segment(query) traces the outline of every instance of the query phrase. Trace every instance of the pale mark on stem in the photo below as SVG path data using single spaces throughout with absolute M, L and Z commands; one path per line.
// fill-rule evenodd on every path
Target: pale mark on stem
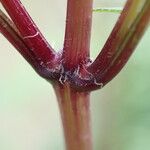
M 38 30 L 34 35 L 31 35 L 23 37 L 23 39 L 28 39 L 33 38 L 39 35 L 39 34 Z
M 64 84 L 63 77 L 63 75 L 61 73 L 59 80 L 60 83 L 63 84 Z
M 62 64 L 62 63 L 59 65 L 60 71 L 61 69 L 60 74 L 59 81 L 62 85 L 66 82 L 67 78 L 67 74 L 66 76 L 64 68 Z
M 98 87 L 99 85 L 101 89 L 103 87 L 103 83 L 99 82 L 101 83 L 98 83 L 95 78 L 94 80 L 94 84 L 98 85 Z

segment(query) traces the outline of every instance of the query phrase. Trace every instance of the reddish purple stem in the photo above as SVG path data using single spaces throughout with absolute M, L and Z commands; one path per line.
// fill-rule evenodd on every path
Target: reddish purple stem
M 41 72 L 43 71 L 46 76 L 42 76 L 50 80 L 52 76 L 56 80 L 62 84 L 69 82 L 71 86 L 78 90 L 89 91 L 100 88 L 110 81 L 123 67 L 133 52 L 138 43 L 147 27 L 149 23 L 150 17 L 150 0 L 140 1 L 132 0 L 128 0 L 121 15 L 118 20 L 114 28 L 102 50 L 94 62 L 89 66 L 89 62 L 90 58 L 89 54 L 90 44 L 91 29 L 92 15 L 92 8 L 93 0 L 68 0 L 65 38 L 63 52 L 62 56 L 58 56 L 44 38 L 35 24 L 32 20 L 19 0 L 1 0 L 1 2 L 7 11 L 16 26 L 17 27 L 12 26 L 6 18 L 1 17 L 1 22 L 0 27 L 1 31 L 4 35 L 21 53 L 32 65 L 37 64 L 37 66 L 42 66 Z M 8 27 L 3 26 L 3 22 Z
M 90 43 L 91 32 L 92 12 L 92 8 L 93 0 L 68 0 L 67 9 L 66 27 L 65 38 L 63 54 L 63 60 L 65 69 L 69 70 L 71 69 L 75 69 L 75 68 L 84 64 L 86 64 L 89 59 Z
M 145 1 L 141 10 L 140 11 L 140 7 L 137 7 L 139 12 L 136 14 L 134 19 L 128 19 L 128 24 L 126 19 L 130 17 L 133 6 L 136 1 L 134 0 L 128 0 L 120 17 L 108 39 L 102 50 L 95 60 L 92 64 L 92 65 L 87 68 L 88 72 L 90 72 L 93 76 L 94 77 L 97 84 L 96 88 L 100 87 L 102 84 L 103 86 L 107 83 L 118 74 L 130 57 L 138 43 L 148 26 L 150 19 L 150 2 L 149 0 Z M 123 27 L 127 28 L 127 31 L 124 31 Z M 100 86 L 97 85 L 100 84 Z M 132 23 L 131 25 L 129 24 Z
M 50 70 L 44 65 L 43 66 L 43 62 L 36 57 L 34 53 L 30 49 L 26 43 L 24 41 L 18 30 L 12 21 L 0 10 L 0 31 L 6 38 L 18 51 L 32 66 L 39 75 L 45 78 L 49 78 L 49 80 L 52 76 L 52 74 Z
M 55 58 L 55 54 L 53 49 L 48 43 L 43 36 L 27 12 L 22 4 L 19 0 L 1 0 L 2 5 L 3 5 L 13 21 L 18 29 L 20 33 L 21 34 L 24 41 L 28 46 L 33 53 L 34 53 L 36 58 L 42 61 L 45 63 L 51 64 L 53 59 Z
M 29 48 L 24 42 L 18 31 L 11 20 L 9 20 L 9 19 L 1 10 L 0 13 L 0 31 L 7 39 L 22 55 L 25 59 L 27 59 L 28 62 L 34 66 L 36 66 L 34 65 L 38 62 L 35 60 L 35 56 L 34 56 L 30 53 L 30 49 Z

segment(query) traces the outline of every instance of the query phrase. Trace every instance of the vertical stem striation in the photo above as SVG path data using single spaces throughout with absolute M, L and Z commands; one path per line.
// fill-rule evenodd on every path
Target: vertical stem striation
M 92 8 L 93 0 L 68 0 L 67 9 L 66 28 L 65 38 L 64 45 L 63 55 L 63 59 L 65 66 L 66 69 L 68 69 L 76 67 L 81 64 L 83 64 L 87 62 L 89 55 L 90 42 L 91 32 L 92 12 Z
M 81 93 L 73 90 L 68 84 L 62 85 L 57 84 L 54 87 L 57 97 L 61 114 L 63 125 L 65 137 L 66 145 L 67 150 L 92 150 L 92 140 L 90 122 L 90 118 L 89 99 L 90 93 L 87 92 Z

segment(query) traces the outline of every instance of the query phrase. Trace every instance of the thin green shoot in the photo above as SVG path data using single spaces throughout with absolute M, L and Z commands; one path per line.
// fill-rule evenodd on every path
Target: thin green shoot
M 108 13 L 112 13 L 119 14 L 122 12 L 122 8 L 117 8 L 119 7 L 115 8 L 99 8 L 93 9 L 93 12 Z

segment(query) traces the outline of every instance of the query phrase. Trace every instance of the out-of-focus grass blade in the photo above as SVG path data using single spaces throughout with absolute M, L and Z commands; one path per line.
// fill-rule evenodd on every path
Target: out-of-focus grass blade
M 93 12 L 106 13 L 117 13 L 118 14 L 122 12 L 122 8 L 95 8 L 97 9 L 93 9 Z

